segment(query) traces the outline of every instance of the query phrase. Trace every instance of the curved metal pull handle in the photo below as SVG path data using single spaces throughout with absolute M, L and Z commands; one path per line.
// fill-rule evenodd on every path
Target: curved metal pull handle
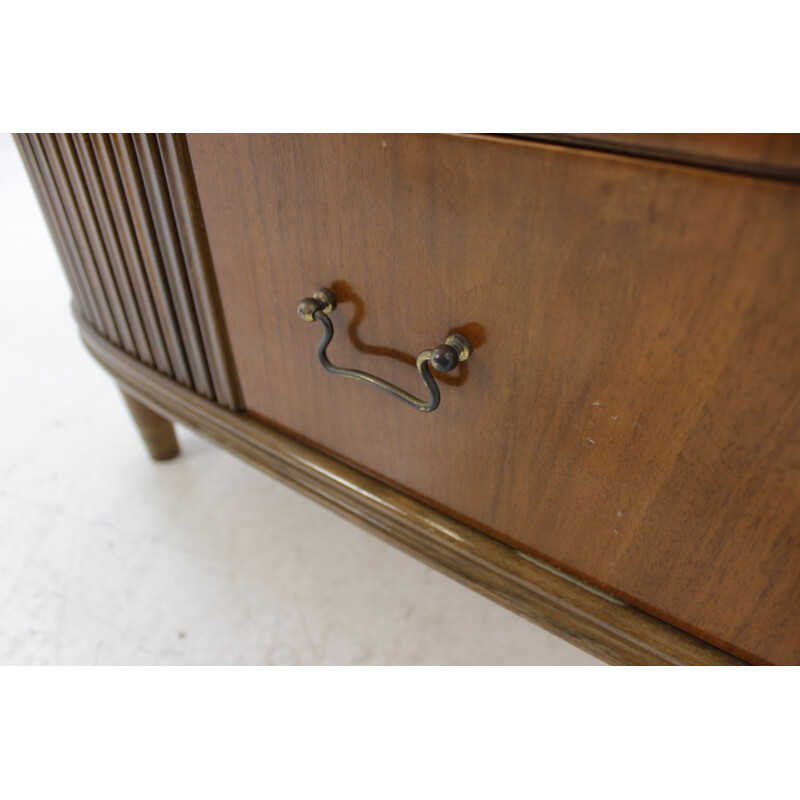
M 362 381 L 390 394 L 419 411 L 426 412 L 434 411 L 438 407 L 440 400 L 439 387 L 430 371 L 429 362 L 438 372 L 448 372 L 455 368 L 459 362 L 467 359 L 472 351 L 471 345 L 465 337 L 459 334 L 448 336 L 445 343 L 431 350 L 425 350 L 418 355 L 416 363 L 417 369 L 430 395 L 427 401 L 417 398 L 400 388 L 376 376 L 357 370 L 338 367 L 331 363 L 327 356 L 326 350 L 334 335 L 333 324 L 328 316 L 329 312 L 335 308 L 336 302 L 329 290 L 321 289 L 311 297 L 303 299 L 298 306 L 297 311 L 300 318 L 307 322 L 319 321 L 323 326 L 323 334 L 316 351 L 319 362 L 326 371 L 334 375 Z

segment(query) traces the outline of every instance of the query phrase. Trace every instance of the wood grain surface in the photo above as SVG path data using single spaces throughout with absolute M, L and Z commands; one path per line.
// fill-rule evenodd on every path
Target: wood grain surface
M 400 135 L 189 136 L 188 141 L 246 407 L 252 413 L 503 542 L 544 559 L 701 638 L 757 664 L 800 662 L 800 456 L 798 390 L 800 386 L 800 186 L 535 143 L 479 137 Z M 376 373 L 414 392 L 419 389 L 413 358 L 454 330 L 466 334 L 476 348 L 471 359 L 443 384 L 441 408 L 421 415 L 373 388 L 324 374 L 313 356 L 320 327 L 297 320 L 296 302 L 324 285 L 340 300 L 332 315 L 338 334 L 329 351 L 334 362 Z
M 17 134 L 15 137 L 82 314 L 99 332 L 144 362 L 233 410 L 243 406 L 185 138 L 182 134 L 33 134 Z
M 702 165 L 730 171 L 796 181 L 800 180 L 800 133 L 588 133 L 584 134 L 516 134 L 531 139 L 569 144 L 689 164 Z
M 97 133 L 90 136 L 100 172 L 112 221 L 111 226 L 119 244 L 123 264 L 130 277 L 136 297 L 135 303 L 143 322 L 153 355 L 153 363 L 164 374 L 172 375 L 172 366 L 153 298 L 150 283 L 137 240 L 136 232 L 127 200 L 124 185 L 116 155 L 109 135 Z
M 14 135 L 16 142 L 48 225 L 75 299 L 88 322 L 96 329 L 100 329 L 100 317 L 84 271 L 81 266 L 76 247 L 60 198 L 53 182 L 52 174 L 37 137 L 23 133 Z
M 129 267 L 122 249 L 98 162 L 90 137 L 86 134 L 73 134 L 64 138 L 71 144 L 78 159 L 82 179 L 88 194 L 95 223 L 96 249 L 100 251 L 110 271 L 124 314 L 124 318 L 131 333 L 138 358 L 149 365 L 154 364 L 152 350 L 146 333 L 138 297 L 134 290 L 133 269 Z
M 74 203 L 74 226 L 83 233 L 83 263 L 89 265 L 99 281 L 96 291 L 106 299 L 111 316 L 111 325 L 118 335 L 120 344 L 127 352 L 138 356 L 138 350 L 130 321 L 126 312 L 125 293 L 117 281 L 111 261 L 105 247 L 94 198 L 90 193 L 88 186 L 89 179 L 79 158 L 72 138 L 69 133 L 45 134 L 45 140 L 49 141 L 53 152 L 59 155 Z
M 150 369 L 104 339 L 77 313 L 84 343 L 102 366 L 119 382 L 127 399 L 148 409 L 153 409 L 164 419 L 179 421 L 203 436 L 423 562 L 611 664 L 654 665 L 739 665 L 742 661 L 629 605 L 618 601 L 399 492 L 382 483 L 243 414 L 234 413 Z
M 71 239 L 75 246 L 77 267 L 85 278 L 90 296 L 93 300 L 97 314 L 97 327 L 114 343 L 120 345 L 121 340 L 114 314 L 97 267 L 81 216 L 82 210 L 76 199 L 77 192 L 73 189 L 71 178 L 67 171 L 57 142 L 53 134 L 30 134 L 31 142 L 42 157 L 42 164 L 52 178 L 53 200 L 62 208 Z
M 214 397 L 208 365 L 190 287 L 176 223 L 170 200 L 161 155 L 155 134 L 136 133 L 132 135 L 136 152 L 166 279 L 169 289 L 169 297 L 179 324 L 181 339 L 191 375 L 191 383 L 198 392 L 208 397 Z
M 187 277 L 215 398 L 228 408 L 238 409 L 242 407 L 241 395 L 221 306 L 201 210 L 198 199 L 187 145 L 183 135 L 169 134 L 158 134 L 157 139 L 185 265 Z
M 165 262 L 158 239 L 153 218 L 154 211 L 150 205 L 132 135 L 116 133 L 110 135 L 114 155 L 117 163 L 142 265 L 146 275 L 151 297 L 155 308 L 159 327 L 163 336 L 173 377 L 185 385 L 192 385 L 192 379 L 179 321 L 170 292 L 170 287 L 166 273 Z

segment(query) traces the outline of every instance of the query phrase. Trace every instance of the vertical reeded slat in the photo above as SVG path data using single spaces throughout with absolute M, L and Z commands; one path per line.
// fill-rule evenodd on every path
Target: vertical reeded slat
M 91 202 L 99 234 L 98 246 L 103 250 L 114 281 L 139 359 L 149 365 L 153 365 L 153 358 L 149 342 L 142 321 L 138 303 L 133 290 L 129 273 L 121 249 L 97 162 L 89 137 L 84 134 L 72 134 L 70 138 L 79 162 L 86 189 Z
M 37 160 L 29 136 L 25 134 L 15 134 L 14 138 L 29 176 L 55 245 L 64 267 L 69 284 L 78 304 L 78 308 L 82 316 L 90 321 L 94 327 L 99 327 L 86 290 L 81 280 L 82 275 L 73 253 L 53 198 L 46 185 L 42 167 Z
M 58 147 L 53 134 L 41 134 L 39 138 L 50 167 L 78 252 L 80 262 L 83 267 L 100 315 L 100 329 L 107 338 L 119 346 L 122 341 L 87 237 L 74 193 L 71 179 L 68 175 Z
M 66 272 L 80 314 L 103 336 L 141 361 L 231 410 L 243 410 L 241 391 L 224 318 L 186 138 L 181 134 L 47 134 L 17 134 L 18 145 Z
M 155 365 L 159 371 L 172 376 L 172 367 L 154 302 L 150 283 L 143 262 L 120 173 L 111 141 L 107 134 L 91 134 L 90 137 L 108 202 L 110 212 L 122 253 L 123 262 L 130 277 L 139 311 L 151 349 Z
M 92 285 L 91 270 L 83 264 L 79 247 L 58 187 L 56 179 L 44 148 L 41 135 L 32 133 L 28 135 L 28 140 L 35 156 L 44 185 L 59 223 L 62 234 L 76 274 L 79 280 L 88 304 L 90 315 L 96 329 L 100 332 L 104 332 L 104 316 Z
M 193 176 L 189 153 L 184 136 L 177 134 L 157 134 L 158 141 L 173 210 L 194 305 L 214 390 L 218 402 L 234 410 L 243 408 L 241 394 L 214 273 L 209 246 Z
M 188 359 L 194 387 L 199 393 L 209 397 L 214 396 L 202 341 L 199 330 L 175 223 L 168 197 L 168 193 L 156 137 L 151 134 L 134 134 L 134 142 L 151 210 L 157 236 L 180 326 L 184 345 Z
M 139 355 L 124 307 L 105 249 L 94 208 L 71 137 L 67 134 L 56 134 L 55 139 L 65 167 L 79 211 L 82 224 L 118 331 L 121 344 L 126 351 L 134 355 Z
M 110 138 L 116 159 L 144 268 L 147 276 L 161 329 L 172 367 L 172 373 L 176 380 L 187 386 L 193 385 L 173 302 L 155 232 L 149 205 L 131 136 L 127 134 L 111 134 Z

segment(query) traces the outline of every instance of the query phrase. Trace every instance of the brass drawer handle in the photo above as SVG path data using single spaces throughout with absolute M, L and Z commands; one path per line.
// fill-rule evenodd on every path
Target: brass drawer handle
M 440 390 L 430 370 L 429 361 L 438 372 L 448 372 L 455 368 L 460 361 L 465 361 L 471 354 L 472 348 L 468 340 L 460 334 L 449 335 L 444 343 L 431 350 L 425 350 L 418 355 L 416 362 L 417 369 L 430 395 L 427 401 L 419 399 L 400 388 L 376 376 L 357 370 L 338 367 L 331 363 L 327 356 L 326 350 L 334 335 L 334 327 L 328 315 L 336 305 L 335 299 L 328 289 L 319 289 L 312 297 L 304 298 L 298 306 L 297 311 L 299 317 L 307 322 L 320 321 L 325 329 L 316 351 L 319 362 L 326 371 L 337 376 L 354 379 L 365 382 L 396 397 L 403 402 L 422 412 L 434 411 L 438 407 L 440 400 Z

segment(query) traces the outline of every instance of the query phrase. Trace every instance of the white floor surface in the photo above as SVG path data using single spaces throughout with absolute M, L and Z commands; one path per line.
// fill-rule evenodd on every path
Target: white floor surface
M 69 309 L 69 290 L 24 168 L 10 135 L 0 139 L 0 365 L 0 664 L 296 665 L 364 664 L 429 665 L 594 665 L 600 662 L 425 566 L 181 428 L 182 456 L 160 465 L 150 461 L 113 382 L 81 345 Z

